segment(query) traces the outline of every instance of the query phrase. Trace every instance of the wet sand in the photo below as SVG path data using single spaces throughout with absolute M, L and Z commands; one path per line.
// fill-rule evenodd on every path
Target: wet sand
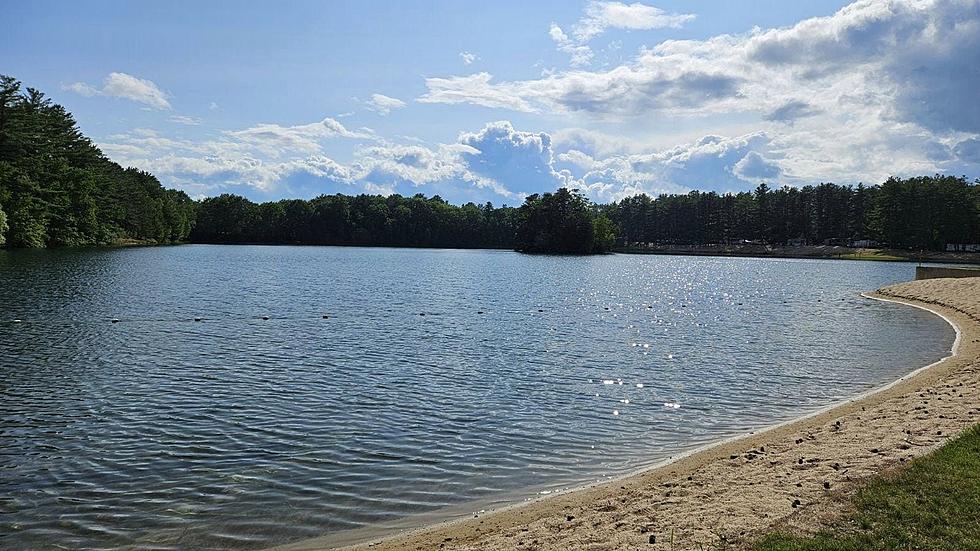
M 724 543 L 735 549 L 776 526 L 806 531 L 832 521 L 844 508 L 844 500 L 872 476 L 934 450 L 962 430 L 980 422 L 980 278 L 918 280 L 889 287 L 867 296 L 926 308 L 946 318 L 959 332 L 953 355 L 886 386 L 817 413 L 757 433 L 713 445 L 668 464 L 610 482 L 345 548 L 360 550 L 518 550 L 698 550 Z M 275 548 L 282 551 L 306 551 L 335 548 L 339 540 L 330 536 Z M 346 535 L 357 539 L 357 531 Z

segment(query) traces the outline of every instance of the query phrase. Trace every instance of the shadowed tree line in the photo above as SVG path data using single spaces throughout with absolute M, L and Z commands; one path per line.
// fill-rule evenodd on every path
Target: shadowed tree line
M 161 242 L 172 242 L 186 239 L 193 223 L 195 204 L 184 192 L 164 189 L 153 175 L 131 168 L 125 169 L 107 159 L 80 131 L 72 115 L 34 88 L 21 89 L 20 81 L 0 75 L 0 243 L 13 247 L 42 247 L 108 244 L 119 239 L 134 239 Z
M 936 175 L 904 179 L 892 178 L 877 186 L 844 186 L 828 183 L 800 188 L 786 187 L 774 190 L 762 183 L 753 193 L 724 194 L 693 191 L 685 195 L 635 196 L 604 207 L 608 216 L 618 227 L 620 239 L 625 243 L 649 243 L 661 245 L 696 245 L 730 243 L 749 240 L 781 245 L 789 243 L 824 244 L 844 244 L 856 241 L 869 240 L 892 248 L 942 250 L 947 243 L 980 243 L 980 181 L 971 183 L 962 177 Z
M 310 200 L 283 200 L 256 204 L 241 196 L 226 194 L 201 200 L 198 205 L 197 223 L 190 237 L 192 241 L 203 243 L 249 243 L 474 248 L 512 248 L 517 209 L 508 207 L 496 208 L 489 204 L 481 205 L 470 203 L 460 206 L 453 205 L 436 196 L 428 198 L 420 194 L 411 197 L 368 195 L 323 195 Z
M 616 241 L 613 223 L 582 195 L 565 189 L 554 192 L 530 196 L 520 208 L 469 203 L 459 206 L 453 205 L 436 196 L 428 198 L 420 194 L 411 197 L 367 195 L 325 195 L 309 200 L 284 200 L 256 204 L 241 196 L 225 194 L 200 201 L 191 241 L 203 243 L 250 243 L 475 248 L 514 248 L 520 251 L 583 254 L 608 251 Z

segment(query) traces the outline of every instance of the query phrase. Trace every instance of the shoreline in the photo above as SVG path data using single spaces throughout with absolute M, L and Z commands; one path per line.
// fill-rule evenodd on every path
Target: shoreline
M 596 482 L 475 514 L 471 503 L 467 515 L 379 537 L 377 528 L 358 529 L 275 547 L 279 551 L 307 551 L 323 549 L 505 549 L 523 545 L 530 549 L 565 549 L 578 546 L 600 549 L 615 549 L 642 544 L 648 549 L 694 549 L 723 542 L 735 546 L 810 507 L 819 512 L 833 496 L 853 491 L 862 480 L 939 445 L 955 433 L 941 430 L 924 448 L 898 444 L 890 454 L 877 437 L 865 438 L 866 457 L 863 465 L 835 463 L 815 481 L 805 475 L 825 462 L 820 457 L 844 451 L 830 442 L 818 449 L 825 434 L 844 433 L 842 419 L 861 421 L 860 413 L 915 394 L 962 370 L 980 357 L 980 318 L 969 309 L 958 307 L 954 298 L 882 290 L 862 294 L 865 298 L 913 306 L 936 314 L 953 327 L 956 336 L 949 355 L 890 382 L 787 421 L 723 439 L 641 469 L 601 482 Z M 888 287 L 943 287 L 942 279 Z M 979 403 L 980 391 L 974 384 L 975 394 L 966 403 Z M 904 417 L 891 415 L 890 419 L 903 426 Z M 973 415 L 972 422 L 980 421 L 980 407 Z M 774 507 L 773 497 L 783 498 L 783 503 Z M 785 485 L 786 479 L 801 479 L 793 485 Z M 754 478 L 741 471 L 755 468 Z M 803 482 L 809 482 L 817 488 L 805 488 Z M 980 285 L 974 286 L 980 299 Z
M 817 260 L 850 260 L 880 262 L 900 262 L 980 266 L 980 255 L 973 253 L 942 252 L 930 251 L 914 254 L 909 251 L 896 249 L 858 248 L 838 246 L 810 246 L 798 247 L 778 246 L 768 250 L 759 248 L 741 249 L 736 248 L 728 249 L 689 248 L 669 249 L 625 247 L 615 248 L 610 252 L 617 254 L 674 256 L 689 256 L 737 258 L 788 259 Z

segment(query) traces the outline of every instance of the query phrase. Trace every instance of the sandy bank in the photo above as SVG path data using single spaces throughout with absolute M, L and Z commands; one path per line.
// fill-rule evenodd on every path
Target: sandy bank
M 380 550 L 478 549 L 587 550 L 625 549 L 678 550 L 710 548 L 723 541 L 736 548 L 779 523 L 804 528 L 836 513 L 838 503 L 870 476 L 931 451 L 962 430 L 980 421 L 980 278 L 922 280 L 881 289 L 875 296 L 925 307 L 945 317 L 961 331 L 954 355 L 904 378 L 887 387 L 821 413 L 703 450 L 670 464 L 616 481 L 453 522 L 437 525 L 350 548 Z M 329 548 L 330 540 L 318 538 L 277 549 L 295 551 Z

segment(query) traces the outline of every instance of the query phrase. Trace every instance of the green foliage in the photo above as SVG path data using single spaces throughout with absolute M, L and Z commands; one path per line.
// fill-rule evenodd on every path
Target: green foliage
M 491 204 L 477 205 L 470 203 L 460 206 L 451 205 L 437 196 L 428 198 L 418 194 L 414 196 L 323 195 L 310 200 L 285 200 L 256 204 L 243 197 L 227 194 L 202 200 L 198 205 L 197 221 L 190 237 L 192 241 L 203 243 L 264 243 L 465 248 L 508 248 L 513 242 L 515 208 L 494 208 Z
M 525 202 L 518 210 L 514 241 L 514 248 L 519 251 L 541 253 L 584 254 L 606 252 L 615 241 L 614 225 L 606 217 L 583 196 L 576 191 L 560 188 L 555 193 L 535 194 L 528 197 Z
M 17 247 L 71 246 L 105 244 L 121 238 L 158 242 L 170 242 L 186 239 L 193 224 L 196 204 L 182 192 L 164 189 L 153 175 L 133 169 L 125 169 L 107 159 L 79 130 L 72 116 L 62 107 L 53 103 L 40 92 L 31 88 L 22 91 L 20 83 L 11 77 L 0 76 L 0 202 L 8 214 L 6 246 Z
M 616 239 L 616 228 L 612 221 L 604 214 L 600 214 L 592 218 L 593 232 L 594 236 L 593 243 L 593 252 L 608 252 L 614 247 Z
M 943 551 L 980 550 L 980 431 L 980 427 L 975 427 L 933 454 L 913 461 L 911 465 L 897 474 L 876 479 L 860 491 L 854 500 L 855 512 L 847 524 L 851 526 L 839 532 L 823 532 L 812 537 L 800 537 L 783 534 L 769 535 L 753 546 L 752 551 L 885 551 L 923 549 Z
M 775 191 L 762 184 L 754 193 L 722 194 L 693 191 L 685 195 L 662 195 L 654 199 L 644 195 L 628 198 L 612 205 L 607 211 L 619 228 L 624 242 L 674 245 L 729 244 L 744 240 L 763 241 L 770 244 L 784 244 L 792 240 L 802 240 L 809 244 L 841 243 L 869 239 L 894 248 L 942 250 L 947 243 L 980 243 L 980 184 L 970 183 L 964 178 L 936 175 L 906 179 L 891 178 L 880 186 L 842 186 L 828 183 L 800 188 L 784 187 Z

